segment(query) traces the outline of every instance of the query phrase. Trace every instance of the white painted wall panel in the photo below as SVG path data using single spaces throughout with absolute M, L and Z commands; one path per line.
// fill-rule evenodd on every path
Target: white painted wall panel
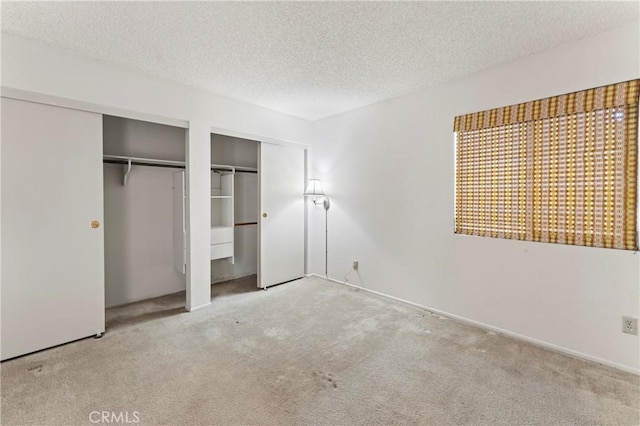
M 177 161 L 185 161 L 186 143 L 185 129 L 183 128 L 124 118 L 105 115 L 103 119 L 104 127 L 104 154 L 159 159 Z
M 258 143 L 260 142 L 213 133 L 211 135 L 211 162 L 215 164 L 221 164 L 256 168 L 258 161 Z
M 354 258 L 360 261 L 359 273 L 350 273 L 350 281 L 368 288 L 471 320 L 632 371 L 639 371 L 639 337 L 621 333 L 621 315 L 639 316 L 640 256 L 631 252 L 454 235 L 454 163 L 453 120 L 456 115 L 527 101 L 640 77 L 640 30 L 637 23 L 613 31 L 565 45 L 452 82 L 325 119 L 314 124 L 311 177 L 320 179 L 332 201 L 329 217 L 329 276 L 342 281 Z M 324 271 L 324 213 L 321 209 L 309 208 L 310 270 L 321 275 Z

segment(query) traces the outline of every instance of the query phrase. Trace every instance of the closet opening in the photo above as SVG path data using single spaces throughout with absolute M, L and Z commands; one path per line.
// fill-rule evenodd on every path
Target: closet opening
M 212 300 L 222 295 L 254 291 L 258 289 L 257 273 L 258 267 L 259 169 L 258 171 L 259 142 L 220 134 L 211 133 L 211 266 Z
M 105 248 L 105 300 L 107 329 L 124 321 L 139 321 L 150 316 L 157 317 L 184 312 L 186 277 L 176 259 L 184 259 L 184 234 L 175 235 L 175 222 L 184 220 L 183 211 L 176 211 L 176 205 L 184 205 L 184 199 L 176 203 L 176 173 L 184 177 L 187 129 L 160 124 L 112 116 L 103 115 L 104 242 Z M 149 300 L 142 304 L 129 305 L 143 300 Z M 184 198 L 184 186 L 180 190 Z

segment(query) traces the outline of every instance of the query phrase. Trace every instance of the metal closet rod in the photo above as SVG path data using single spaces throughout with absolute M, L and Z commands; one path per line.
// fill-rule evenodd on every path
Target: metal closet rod
M 133 165 L 142 166 L 157 167 L 166 168 L 185 169 L 184 165 L 163 164 L 155 163 L 150 163 L 136 160 L 132 160 L 130 164 Z M 128 161 L 124 160 L 110 159 L 103 159 L 103 163 L 115 164 L 128 165 Z
M 146 158 L 142 158 L 106 155 L 103 158 L 103 163 L 129 165 L 127 164 L 143 166 L 168 168 L 185 169 L 185 162 L 168 160 L 162 160 Z M 258 171 L 251 168 L 216 164 L 211 165 L 211 170 L 216 171 L 228 171 L 244 173 L 258 173 Z
M 234 226 L 237 227 L 242 226 L 255 225 L 259 224 L 256 222 L 244 222 L 240 223 L 235 223 Z

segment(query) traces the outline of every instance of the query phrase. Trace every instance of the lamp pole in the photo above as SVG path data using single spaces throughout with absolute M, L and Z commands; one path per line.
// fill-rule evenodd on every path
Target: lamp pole
M 329 197 L 325 194 L 321 184 L 318 179 L 310 179 L 308 183 L 307 187 L 303 195 L 306 196 L 311 196 L 313 197 L 312 201 L 316 207 L 319 203 L 315 196 L 322 196 L 323 198 L 322 204 L 325 211 L 325 277 L 328 278 L 328 210 L 330 206 L 330 202 Z
M 325 275 L 328 280 L 328 210 L 330 206 L 330 202 L 328 197 L 325 194 L 325 198 L 323 201 L 323 207 L 325 211 Z

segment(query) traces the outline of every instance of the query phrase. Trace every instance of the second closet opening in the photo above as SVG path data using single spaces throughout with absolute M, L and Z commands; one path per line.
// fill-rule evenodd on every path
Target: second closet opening
M 259 180 L 258 159 L 260 142 L 211 133 L 211 283 L 218 284 L 238 279 L 238 290 L 257 288 L 258 254 Z

